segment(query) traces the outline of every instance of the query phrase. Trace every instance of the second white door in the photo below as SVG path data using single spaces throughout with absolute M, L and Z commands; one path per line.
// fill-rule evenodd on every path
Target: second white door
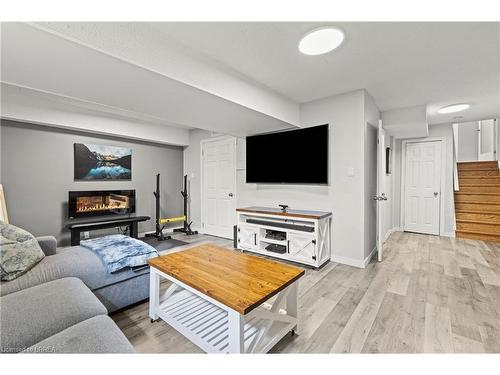
M 202 231 L 206 234 L 227 238 L 233 238 L 233 226 L 236 221 L 236 199 L 235 195 L 236 185 L 236 141 L 233 137 L 229 138 L 209 140 L 202 142 Z
M 490 120 L 485 120 L 479 121 L 478 126 L 478 160 L 483 161 L 494 161 L 496 158 L 496 152 L 495 148 L 496 138 L 496 122 L 495 118 Z
M 418 142 L 406 143 L 405 158 L 404 219 L 404 230 L 413 232 L 439 235 L 440 217 L 441 181 L 441 141 L 433 141 L 431 142 Z

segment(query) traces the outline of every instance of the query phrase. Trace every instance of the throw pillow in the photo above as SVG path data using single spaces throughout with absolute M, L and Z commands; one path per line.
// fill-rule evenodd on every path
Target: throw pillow
M 20 276 L 25 273 L 39 262 L 45 256 L 36 239 L 33 235 L 26 231 L 13 225 L 0 221 L 0 280 L 5 281 L 12 280 Z

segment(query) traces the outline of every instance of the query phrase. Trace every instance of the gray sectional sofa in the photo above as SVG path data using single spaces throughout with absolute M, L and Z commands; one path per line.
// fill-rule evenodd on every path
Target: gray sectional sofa
M 37 238 L 42 249 L 46 256 L 34 267 L 26 273 L 13 280 L 0 283 L 0 296 L 6 295 L 50 281 L 66 277 L 76 277 L 82 280 L 87 287 L 91 290 L 104 305 L 110 313 L 137 302 L 147 299 L 149 295 L 149 266 L 138 270 L 125 270 L 110 274 L 98 256 L 93 252 L 85 248 L 77 246 L 56 249 L 56 239 L 51 236 Z
M 130 270 L 110 274 L 96 254 L 89 250 L 79 246 L 57 249 L 55 237 L 48 236 L 36 238 L 46 256 L 39 263 L 26 273 L 11 281 L 1 281 L 0 286 L 0 352 L 113 353 L 129 353 L 134 351 L 130 343 L 107 314 L 149 297 L 149 271 L 148 267 L 136 271 Z
M 134 353 L 134 348 L 113 321 L 108 317 L 106 308 L 78 278 L 68 277 L 55 280 L 6 295 L 1 298 L 0 313 L 0 348 L 2 353 Z

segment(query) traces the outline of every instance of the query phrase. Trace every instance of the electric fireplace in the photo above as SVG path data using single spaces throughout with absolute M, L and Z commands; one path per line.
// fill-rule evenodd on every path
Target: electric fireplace
M 68 215 L 70 219 L 85 217 L 111 215 L 121 215 L 135 213 L 135 190 L 102 190 L 98 191 L 70 191 L 68 202 Z

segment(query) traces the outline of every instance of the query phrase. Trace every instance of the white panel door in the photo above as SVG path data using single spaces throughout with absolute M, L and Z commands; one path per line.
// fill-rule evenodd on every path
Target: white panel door
M 236 199 L 235 195 L 236 185 L 236 157 L 235 149 L 236 141 L 233 137 L 215 140 L 202 141 L 202 231 L 206 234 L 227 238 L 233 238 L 233 226 L 236 222 Z
M 495 150 L 496 132 L 496 120 L 492 119 L 490 120 L 485 120 L 479 121 L 478 128 L 478 160 L 483 161 L 492 161 L 496 160 Z
M 382 261 L 383 257 L 383 241 L 385 236 L 384 223 L 388 214 L 388 204 L 387 202 L 388 198 L 386 194 L 387 187 L 385 186 L 386 166 L 386 132 L 383 128 L 380 120 L 378 131 L 377 154 L 377 194 L 373 198 L 375 199 L 377 208 L 377 221 L 376 225 L 377 229 L 377 247 L 378 261 Z
M 414 232 L 438 235 L 440 222 L 441 170 L 441 141 L 435 141 L 431 142 L 423 142 L 407 143 L 405 153 L 405 187 L 404 200 L 405 204 L 404 211 L 404 230 Z

